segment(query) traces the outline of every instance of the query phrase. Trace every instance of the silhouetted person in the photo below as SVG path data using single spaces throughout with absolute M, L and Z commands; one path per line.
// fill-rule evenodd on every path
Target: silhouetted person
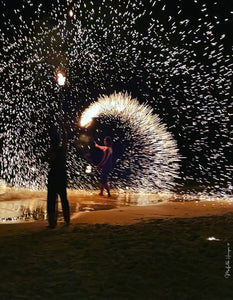
M 67 199 L 67 193 L 66 189 L 67 185 L 66 164 L 66 158 L 65 151 L 63 147 L 59 145 L 59 138 L 52 139 L 51 147 L 49 153 L 49 167 L 48 180 L 47 203 L 47 207 L 49 227 L 52 228 L 56 227 L 57 223 L 56 203 L 59 195 L 61 200 L 62 207 L 64 219 L 67 224 L 71 223 L 70 222 L 70 214 L 69 203 Z
M 109 184 L 108 186 L 107 179 L 109 174 L 112 169 L 112 152 L 113 154 L 112 146 L 112 142 L 111 137 L 107 136 L 104 140 L 104 145 L 106 146 L 102 146 L 98 145 L 95 141 L 95 146 L 103 151 L 103 156 L 101 161 L 96 167 L 98 170 L 100 167 L 101 171 L 100 180 L 100 195 L 104 195 L 103 194 L 104 189 L 107 189 L 108 197 L 112 196 L 110 194 Z

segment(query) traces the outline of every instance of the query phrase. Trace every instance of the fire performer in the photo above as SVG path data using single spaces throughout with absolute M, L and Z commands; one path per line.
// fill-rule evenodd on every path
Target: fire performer
M 96 167 L 96 169 L 101 169 L 100 182 L 100 194 L 98 195 L 103 195 L 104 188 L 105 190 L 106 188 L 109 198 L 111 195 L 109 186 L 107 182 L 107 178 L 109 174 L 112 169 L 112 152 L 113 154 L 112 146 L 112 142 L 111 137 L 108 136 L 104 138 L 104 145 L 106 146 L 102 146 L 98 145 L 95 141 L 95 147 L 96 147 L 103 151 L 103 156 L 101 161 Z

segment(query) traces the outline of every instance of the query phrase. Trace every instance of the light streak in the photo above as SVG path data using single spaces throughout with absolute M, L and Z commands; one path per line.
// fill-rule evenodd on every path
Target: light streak
M 178 172 L 180 159 L 175 141 L 172 136 L 161 122 L 158 116 L 154 114 L 152 108 L 147 105 L 139 103 L 136 99 L 132 99 L 129 94 L 115 93 L 109 96 L 103 96 L 89 106 L 82 114 L 80 123 L 84 126 L 90 125 L 91 119 L 94 118 L 106 117 L 110 120 L 115 119 L 119 121 L 119 126 L 123 128 L 128 128 L 129 132 L 125 135 L 130 144 L 125 151 L 123 157 L 119 159 L 112 176 L 113 184 L 118 188 L 129 189 L 136 192 L 151 191 L 155 192 L 161 190 L 165 191 L 171 189 L 175 184 L 175 179 L 179 177 Z M 133 170 L 127 178 L 121 178 L 116 174 L 122 174 L 126 169 Z M 122 137 L 117 136 L 116 139 L 122 139 Z

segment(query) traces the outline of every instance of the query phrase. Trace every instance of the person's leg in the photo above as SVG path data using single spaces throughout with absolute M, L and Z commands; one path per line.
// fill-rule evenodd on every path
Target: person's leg
M 111 197 L 110 190 L 108 183 L 106 181 L 105 187 L 107 191 L 108 195 L 108 197 Z
M 103 168 L 101 173 L 100 182 L 100 194 L 98 195 L 103 195 L 103 192 L 106 186 L 107 180 L 107 173 L 105 168 Z
M 70 215 L 69 202 L 68 202 L 66 189 L 64 186 L 59 193 L 61 200 L 62 208 L 63 212 L 64 220 L 68 225 L 70 222 Z
M 103 196 L 101 195 L 103 195 L 104 187 L 103 182 L 104 184 L 104 178 L 105 174 L 104 173 L 104 169 L 102 169 L 100 177 L 100 181 L 99 188 L 100 186 L 100 191 L 99 195 Z
M 98 194 L 102 196 L 103 194 L 104 187 L 102 183 L 99 184 L 100 188 L 100 193 Z
M 47 199 L 47 207 L 48 219 L 49 227 L 51 228 L 55 228 L 57 224 L 57 216 L 55 206 L 56 208 L 57 194 L 55 190 L 52 186 L 48 186 Z
M 102 185 L 104 186 L 104 190 L 105 188 L 108 194 L 108 197 L 111 197 L 110 190 L 109 186 L 107 182 L 106 182 Z

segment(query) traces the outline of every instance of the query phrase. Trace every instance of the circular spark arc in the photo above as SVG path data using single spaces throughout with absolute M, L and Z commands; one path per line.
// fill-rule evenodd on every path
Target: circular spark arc
M 175 179 L 179 177 L 179 166 L 180 158 L 178 152 L 176 143 L 171 134 L 167 131 L 165 126 L 160 120 L 158 116 L 152 113 L 153 110 L 147 105 L 139 103 L 136 99 L 132 99 L 130 95 L 121 93 L 115 93 L 109 96 L 101 96 L 98 101 L 91 104 L 81 115 L 81 124 L 86 125 L 90 124 L 90 119 L 104 116 L 111 120 L 118 119 L 124 128 L 129 128 L 128 140 L 130 140 L 130 144 L 125 151 L 122 160 L 121 158 L 116 166 L 118 172 L 133 168 L 134 170 L 126 179 L 118 178 L 114 173 L 112 177 L 117 188 L 129 189 L 137 192 L 148 191 L 155 192 L 161 190 L 170 190 L 175 184 Z

